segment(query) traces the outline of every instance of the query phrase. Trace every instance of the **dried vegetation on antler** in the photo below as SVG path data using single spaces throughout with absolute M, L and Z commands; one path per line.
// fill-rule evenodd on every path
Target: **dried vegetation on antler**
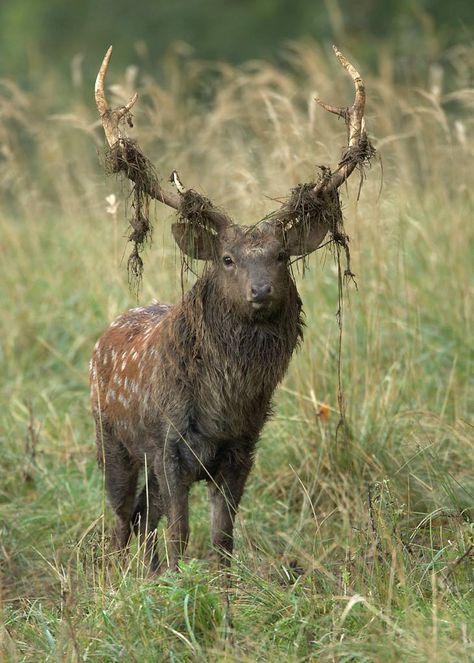
M 230 218 L 215 208 L 209 200 L 195 192 L 185 193 L 175 170 L 169 179 L 176 185 L 177 192 L 164 190 L 159 181 L 156 171 L 152 163 L 143 153 L 136 142 L 127 137 L 120 126 L 123 121 L 127 121 L 128 125 L 132 126 L 131 110 L 139 97 L 136 92 L 126 105 L 113 109 L 109 107 L 104 90 L 106 75 L 112 53 L 112 45 L 105 56 L 98 73 L 95 86 L 95 98 L 109 148 L 106 158 L 106 172 L 111 173 L 123 173 L 133 184 L 132 199 L 132 215 L 130 222 L 132 229 L 129 239 L 134 245 L 128 260 L 129 276 L 139 280 L 143 270 L 143 262 L 140 255 L 151 231 L 151 225 L 149 213 L 149 200 L 154 199 L 174 209 L 191 221 L 202 221 L 211 220 L 214 224 L 225 225 L 230 223 Z
M 286 226 L 300 224 L 302 233 L 310 233 L 312 228 L 321 225 L 327 226 L 331 239 L 336 246 L 344 249 L 346 257 L 346 276 L 353 276 L 350 267 L 349 237 L 344 230 L 342 212 L 338 189 L 349 177 L 355 169 L 359 170 L 362 184 L 363 166 L 368 165 L 375 152 L 366 132 L 364 115 L 366 98 L 365 85 L 359 73 L 334 45 L 333 47 L 336 57 L 352 78 L 355 86 L 355 101 L 350 107 L 338 107 L 330 105 L 316 98 L 316 102 L 326 110 L 344 119 L 348 135 L 348 143 L 334 172 L 328 166 L 319 166 L 320 174 L 317 181 L 301 184 L 293 189 L 287 202 L 270 217 L 279 220 Z
M 154 166 L 141 150 L 136 142 L 128 137 L 120 127 L 124 120 L 132 127 L 131 110 L 138 98 L 137 92 L 125 105 L 112 109 L 107 102 L 104 88 L 106 75 L 112 52 L 111 46 L 105 56 L 98 74 L 95 87 L 96 102 L 109 148 L 106 160 L 106 168 L 108 173 L 122 173 L 133 183 L 131 231 L 129 239 L 134 245 L 128 261 L 129 275 L 140 279 L 144 267 L 140 254 L 151 230 L 149 211 L 149 200 L 154 199 L 176 210 L 181 218 L 196 224 L 209 225 L 218 229 L 233 224 L 231 218 L 217 207 L 207 198 L 193 190 L 184 188 L 175 170 L 169 179 L 176 186 L 176 191 L 165 190 L 160 183 Z M 336 57 L 352 78 L 355 88 L 355 101 L 350 107 L 336 107 L 316 99 L 317 103 L 326 110 L 344 119 L 347 129 L 348 141 L 337 167 L 333 170 L 326 166 L 319 166 L 320 173 L 316 181 L 300 184 L 292 190 L 288 200 L 278 210 L 267 216 L 265 220 L 281 224 L 284 232 L 296 226 L 301 237 L 301 246 L 311 234 L 325 228 L 335 245 L 344 249 L 347 262 L 345 274 L 351 276 L 348 237 L 344 230 L 342 213 L 338 190 L 355 170 L 359 170 L 362 184 L 364 166 L 368 164 L 375 153 L 366 132 L 364 115 L 366 98 L 365 85 L 359 73 L 337 48 L 333 46 Z

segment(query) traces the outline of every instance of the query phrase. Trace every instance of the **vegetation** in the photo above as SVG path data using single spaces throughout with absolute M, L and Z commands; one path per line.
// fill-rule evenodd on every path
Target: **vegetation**
M 357 201 L 358 182 L 353 180 L 343 194 L 357 288 L 345 289 L 342 377 L 349 434 L 337 436 L 338 334 L 338 285 L 333 253 L 326 248 L 311 257 L 305 273 L 296 272 L 306 311 L 306 337 L 277 396 L 275 415 L 265 430 L 239 516 L 230 592 L 217 570 L 204 561 L 208 546 L 208 517 L 204 486 L 193 492 L 191 543 L 181 573 L 145 578 L 141 552 L 136 546 L 125 571 L 108 552 L 111 519 L 96 463 L 88 401 L 87 367 L 94 342 L 112 317 L 136 302 L 127 285 L 124 206 L 129 186 L 102 174 L 103 141 L 91 100 L 73 88 L 59 116 L 55 96 L 59 81 L 46 77 L 35 96 L 6 80 L 0 89 L 0 177 L 2 344 L 0 491 L 2 648 L 6 661 L 359 661 L 465 661 L 473 659 L 474 442 L 468 416 L 472 409 L 472 299 L 468 281 L 474 200 L 471 182 L 474 90 L 467 83 L 474 55 L 466 46 L 453 55 L 449 93 L 445 91 L 441 67 L 425 72 L 416 89 L 396 82 L 388 60 L 380 59 L 378 76 L 368 77 L 367 124 L 384 167 L 373 164 Z M 138 137 L 164 178 L 176 167 L 185 184 L 205 193 L 243 223 L 261 219 L 291 187 L 314 176 L 316 164 L 336 162 L 345 138 L 343 124 L 314 104 L 315 94 L 334 104 L 351 98 L 352 87 L 330 56 L 310 46 L 294 46 L 288 53 L 289 71 L 254 61 L 236 67 L 180 57 L 167 60 L 162 83 L 132 70 L 110 76 L 117 102 L 137 86 L 141 97 L 135 120 Z M 157 205 L 153 242 L 144 255 L 145 273 L 139 302 L 176 300 L 180 295 L 180 262 L 170 234 L 171 212 Z

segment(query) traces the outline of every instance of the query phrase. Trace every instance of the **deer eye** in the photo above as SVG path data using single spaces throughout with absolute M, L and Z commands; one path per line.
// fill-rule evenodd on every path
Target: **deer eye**
M 222 259 L 225 266 L 228 267 L 232 266 L 234 263 L 233 259 L 228 255 L 224 255 Z
M 286 262 L 288 258 L 288 255 L 286 251 L 282 250 L 283 251 L 280 251 L 277 258 L 278 262 Z

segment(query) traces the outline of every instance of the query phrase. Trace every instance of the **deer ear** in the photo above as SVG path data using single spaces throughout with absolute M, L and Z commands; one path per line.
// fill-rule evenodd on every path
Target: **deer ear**
M 181 251 L 191 258 L 202 260 L 211 260 L 215 258 L 218 248 L 218 236 L 209 229 L 202 226 L 190 223 L 174 223 L 172 227 L 173 236 Z
M 297 224 L 291 227 L 285 234 L 285 241 L 286 247 L 290 255 L 302 255 L 310 253 L 316 250 L 320 245 L 324 239 L 328 231 L 328 226 L 323 223 L 313 223 L 311 224 Z

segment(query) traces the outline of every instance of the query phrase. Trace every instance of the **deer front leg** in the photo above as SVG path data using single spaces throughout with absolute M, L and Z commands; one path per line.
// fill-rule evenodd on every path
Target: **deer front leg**
M 168 522 L 167 544 L 169 568 L 177 570 L 179 560 L 184 553 L 188 542 L 189 532 L 188 498 L 191 483 L 179 448 L 180 439 L 172 442 L 168 441 L 162 453 L 158 454 L 155 460 L 154 469 Z
M 149 566 L 151 573 L 157 572 L 160 567 L 160 561 L 156 551 L 156 532 L 159 521 L 164 511 L 163 502 L 157 478 L 153 468 L 148 473 L 145 484 L 137 500 L 134 513 L 132 519 L 133 526 L 136 534 L 144 545 L 144 563 Z
M 233 551 L 233 532 L 235 516 L 243 493 L 246 481 L 253 463 L 252 455 L 242 458 L 237 458 L 235 454 L 229 454 L 227 458 L 222 462 L 214 476 L 208 483 L 211 513 L 211 537 L 213 548 L 217 555 L 219 563 L 224 566 L 230 566 L 230 556 Z

